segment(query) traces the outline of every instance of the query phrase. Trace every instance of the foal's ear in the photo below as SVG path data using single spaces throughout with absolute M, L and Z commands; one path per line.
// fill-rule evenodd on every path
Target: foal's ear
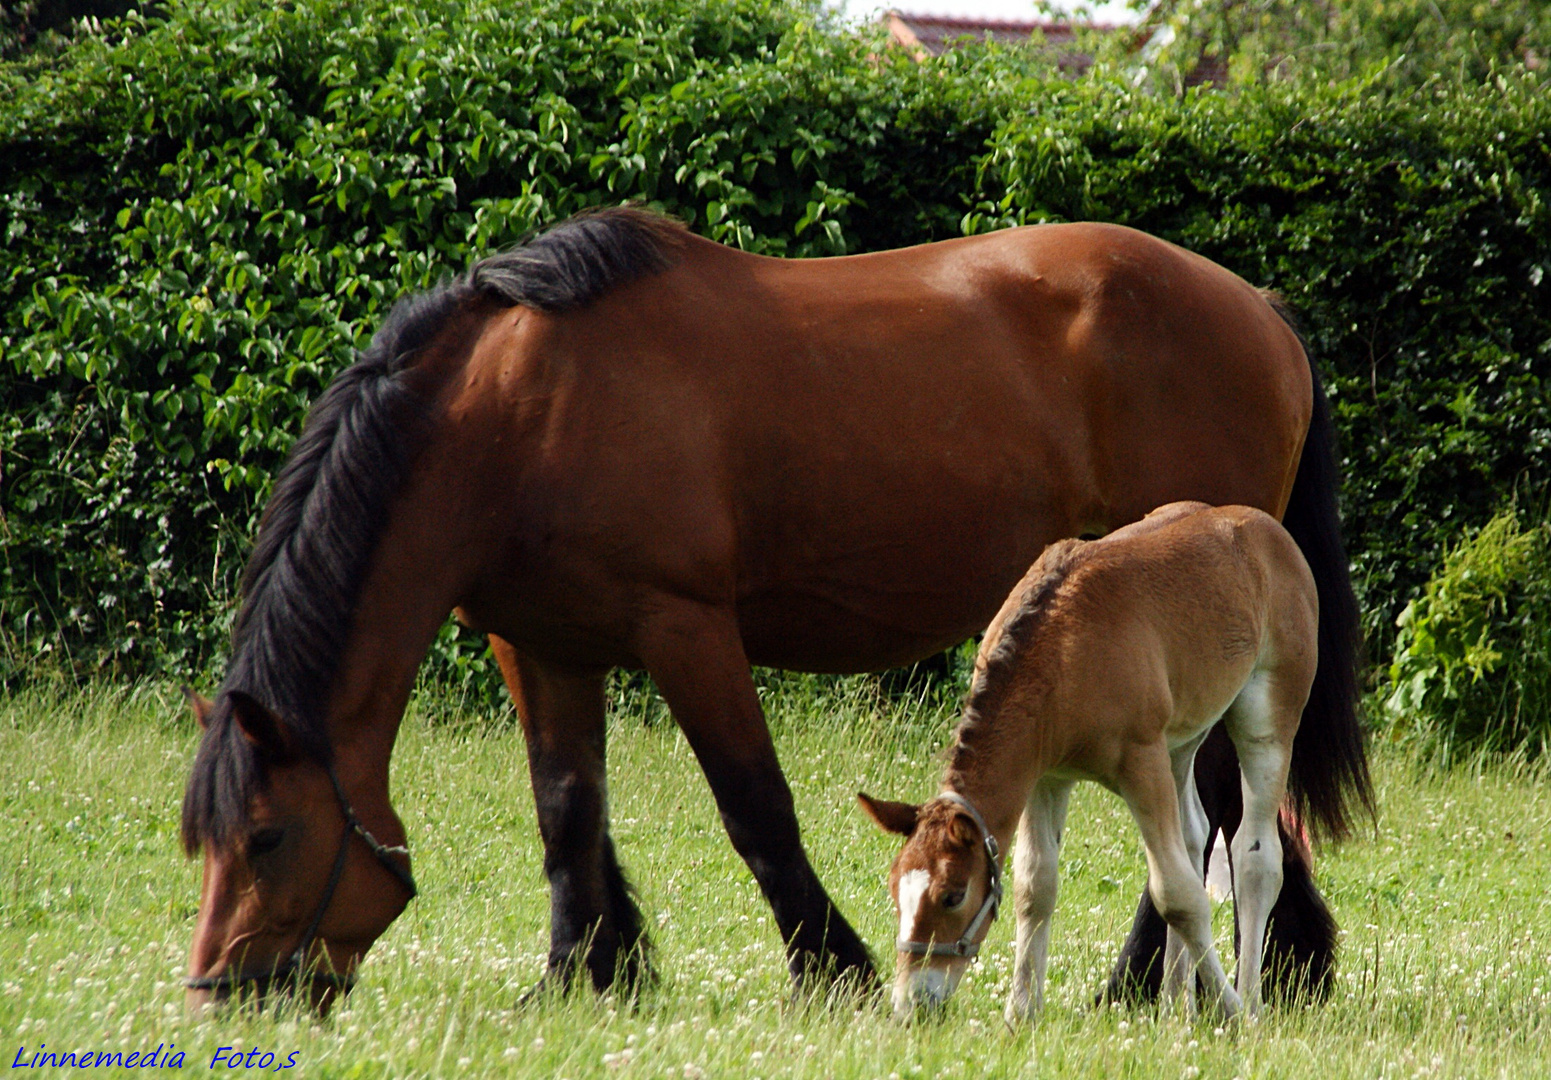
M 200 728 L 204 729 L 208 728 L 211 713 L 213 709 L 213 703 L 195 691 L 190 685 L 184 684 L 181 688 L 183 694 L 189 705 Z
M 289 761 L 298 757 L 296 744 L 274 713 L 251 695 L 238 691 L 228 693 L 232 711 L 232 715 L 246 739 L 262 754 L 275 761 Z
M 884 831 L 906 836 L 911 835 L 916 827 L 919 806 L 905 803 L 874 799 L 866 794 L 859 792 L 857 798 L 862 810 Z
M 950 842 L 957 847 L 969 849 L 973 849 L 981 840 L 979 829 L 967 814 L 959 812 L 952 815 L 949 826 Z

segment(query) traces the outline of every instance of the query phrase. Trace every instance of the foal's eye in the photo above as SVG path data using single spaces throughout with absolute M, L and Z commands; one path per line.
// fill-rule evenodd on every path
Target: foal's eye
M 284 830 L 279 827 L 259 829 L 249 836 L 247 844 L 247 853 L 250 858 L 265 855 L 278 848 L 284 838 Z
M 942 903 L 944 908 L 948 910 L 952 910 L 956 909 L 962 905 L 967 894 L 963 891 L 955 891 L 944 896 Z

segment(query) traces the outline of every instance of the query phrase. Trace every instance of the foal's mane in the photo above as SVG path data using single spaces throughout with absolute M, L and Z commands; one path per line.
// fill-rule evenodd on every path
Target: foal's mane
M 1018 608 L 1001 626 L 999 636 L 975 670 L 949 757 L 948 776 L 954 779 L 973 766 L 978 744 L 989 735 L 988 727 L 993 723 L 1012 688 L 1020 657 L 1026 650 L 1038 648 L 1036 640 L 1056 607 L 1061 586 L 1066 582 L 1085 543 L 1069 538 L 1048 546 L 1035 565 L 1043 572 L 1026 591 Z
M 249 800 L 267 783 L 264 763 L 233 717 L 232 694 L 248 695 L 270 712 L 298 751 L 323 765 L 333 760 L 325 709 L 373 551 L 386 524 L 390 507 L 428 433 L 429 400 L 410 378 L 416 359 L 458 313 L 478 302 L 528 306 L 556 313 L 580 309 L 610 290 L 666 268 L 685 231 L 674 220 L 631 206 L 580 214 L 505 252 L 475 262 L 464 275 L 398 301 L 364 353 L 330 384 L 312 408 L 266 506 L 241 585 L 243 600 L 234 624 L 231 659 L 194 761 L 183 804 L 182 839 L 189 855 L 207 842 L 224 847 L 246 823 Z

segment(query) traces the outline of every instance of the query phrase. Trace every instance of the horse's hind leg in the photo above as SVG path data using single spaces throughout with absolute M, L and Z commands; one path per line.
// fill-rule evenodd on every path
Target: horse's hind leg
M 1290 731 L 1295 731 L 1302 702 L 1279 708 L 1277 690 L 1265 673 L 1255 674 L 1236 700 L 1224 720 L 1238 752 L 1242 779 L 1243 816 L 1232 843 L 1236 919 L 1240 933 L 1237 986 L 1250 1016 L 1258 1015 L 1262 1001 L 1261 976 L 1266 924 L 1283 883 L 1283 855 L 1277 816 L 1285 795 L 1291 745 Z
M 711 787 L 730 840 L 751 871 L 769 903 L 786 946 L 791 973 L 801 986 L 816 977 L 851 977 L 873 987 L 877 978 L 867 949 L 825 892 L 802 846 L 792 795 L 779 765 L 752 679 L 735 618 L 730 611 L 687 602 L 667 602 L 643 632 L 637 649 L 697 757 Z
M 1030 1018 L 1042 1009 L 1050 926 L 1058 889 L 1058 857 L 1072 783 L 1065 781 L 1041 781 L 1029 796 L 1019 824 L 1014 855 L 1014 905 L 1016 917 L 1016 950 L 1012 988 L 1006 1011 L 1007 1023 L 1012 1024 Z
M 551 894 L 551 942 L 546 980 L 567 983 L 585 966 L 594 987 L 602 991 L 618 980 L 632 987 L 649 974 L 641 917 L 617 861 L 608 832 L 605 767 L 605 712 L 604 673 L 564 671 L 531 659 L 493 635 L 490 643 L 517 706 L 527 743 L 530 771 Z
M 1157 908 L 1171 931 L 1179 935 L 1189 959 L 1186 979 L 1191 968 L 1200 979 L 1209 1006 L 1229 1018 L 1238 1012 L 1240 1000 L 1228 982 L 1212 942 L 1210 900 L 1184 843 L 1176 786 L 1167 749 L 1160 746 L 1135 749 L 1118 777 L 1120 789 L 1141 831 L 1148 862 L 1148 887 Z M 1183 991 L 1186 981 L 1165 974 L 1165 983 Z

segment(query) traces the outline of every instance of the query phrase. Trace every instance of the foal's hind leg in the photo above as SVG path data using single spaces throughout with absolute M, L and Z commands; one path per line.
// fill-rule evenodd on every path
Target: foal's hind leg
M 1236 916 L 1240 933 L 1237 986 L 1250 1016 L 1258 1015 L 1262 1001 L 1261 976 L 1265 930 L 1271 909 L 1281 890 L 1283 857 L 1277 816 L 1285 795 L 1290 756 L 1290 731 L 1295 731 L 1301 703 L 1279 705 L 1277 689 L 1267 674 L 1258 672 L 1240 693 L 1224 720 L 1238 751 L 1243 786 L 1243 817 L 1232 843 Z
M 1207 817 L 1196 785 L 1194 763 L 1197 752 L 1207 733 L 1203 733 L 1171 751 L 1170 761 L 1180 813 L 1181 833 L 1195 880 L 1205 881 L 1205 849 L 1210 835 Z M 1187 986 L 1187 968 L 1184 962 L 1185 943 L 1179 933 L 1170 927 L 1166 937 L 1163 990 L 1165 1000 L 1176 1001 L 1190 998 L 1194 983 Z
M 1290 1001 L 1304 996 L 1321 1000 L 1329 994 L 1334 970 L 1337 928 L 1327 905 L 1317 890 L 1303 846 L 1290 840 L 1281 824 L 1284 882 L 1271 910 L 1265 944 L 1263 989 L 1267 995 L 1283 994 Z M 1159 994 L 1166 927 L 1144 888 L 1130 931 L 1104 990 L 1099 994 L 1099 1001 L 1149 1001 Z M 1237 756 L 1224 726 L 1216 725 L 1197 755 L 1195 771 L 1198 791 L 1207 815 L 1209 836 L 1219 827 L 1231 844 L 1242 816 L 1242 788 Z
M 638 642 L 639 653 L 695 753 L 712 788 L 726 831 L 768 900 L 786 946 L 790 971 L 800 985 L 816 978 L 850 977 L 870 988 L 876 985 L 876 974 L 865 946 L 827 895 L 803 850 L 793 799 L 775 754 L 733 612 L 698 604 L 666 600 Z
M 490 643 L 517 706 L 527 743 L 530 771 L 551 894 L 551 941 L 546 982 L 569 983 L 584 966 L 595 988 L 603 990 L 618 980 L 633 986 L 650 973 L 644 952 L 646 942 L 639 911 L 618 864 L 608 832 L 605 777 L 605 718 L 604 676 L 599 673 L 566 671 L 536 662 L 493 635 Z
M 1180 935 L 1189 958 L 1186 980 L 1192 969 L 1200 979 L 1209 1007 L 1229 1017 L 1239 1012 L 1240 1000 L 1228 982 L 1212 942 L 1210 901 L 1185 846 L 1175 784 L 1168 752 L 1162 745 L 1135 748 L 1118 778 L 1120 789 L 1140 829 L 1147 855 L 1149 875 L 1148 886 L 1154 903 L 1172 932 Z M 1186 982 L 1176 980 L 1173 985 L 1182 990 Z
M 1072 785 L 1070 781 L 1040 781 L 1029 797 L 1020 820 L 1014 854 L 1014 903 L 1016 918 L 1016 950 L 1012 988 L 1005 1015 L 1009 1025 L 1031 1017 L 1042 1009 L 1050 924 L 1057 896 L 1059 849 Z

